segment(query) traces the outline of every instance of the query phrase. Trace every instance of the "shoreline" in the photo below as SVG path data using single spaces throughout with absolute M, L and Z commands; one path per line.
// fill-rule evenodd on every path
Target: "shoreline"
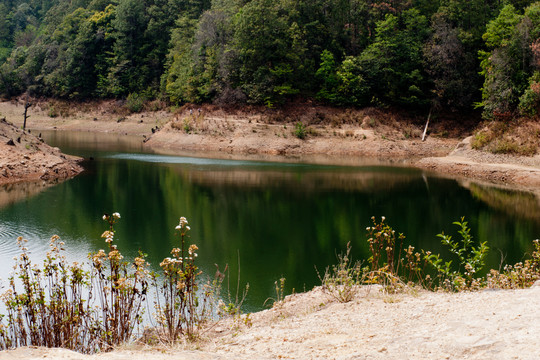
M 0 186 L 12 185 L 12 187 L 29 190 L 33 186 L 27 186 L 31 183 L 37 184 L 33 188 L 47 187 L 44 185 L 71 178 L 81 173 L 83 169 L 80 163 L 83 159 L 73 156 L 63 154 L 58 148 L 54 148 L 44 143 L 42 139 L 35 136 L 31 133 L 15 126 L 4 118 L 0 118 Z M 13 188 L 5 194 L 0 194 L 0 204 L 11 201 Z
M 308 108 L 295 119 L 282 115 L 276 121 L 275 116 L 259 112 L 246 113 L 210 107 L 195 115 L 187 108 L 174 113 L 162 111 L 133 114 L 118 114 L 114 102 L 96 104 L 87 111 L 73 111 L 66 117 L 50 117 L 47 112 L 48 103 L 39 103 L 31 108 L 28 127 L 36 133 L 43 130 L 86 132 L 101 134 L 115 134 L 140 138 L 143 150 L 162 154 L 225 158 L 238 158 L 271 161 L 306 161 L 322 164 L 332 164 L 349 166 L 383 164 L 417 167 L 439 176 L 461 179 L 473 179 L 504 186 L 513 186 L 523 189 L 534 190 L 540 188 L 540 155 L 529 157 L 493 154 L 471 149 L 470 134 L 450 136 L 444 127 L 433 127 L 425 142 L 420 141 L 422 125 L 406 122 L 402 124 L 390 115 L 386 118 L 372 110 L 358 111 L 354 118 L 363 120 L 343 122 L 337 125 L 318 123 L 313 120 L 318 108 Z M 21 111 L 25 104 L 16 101 L 8 102 L 0 102 L 0 116 L 18 126 L 22 125 Z M 295 135 L 297 118 L 304 122 L 305 139 L 300 139 Z

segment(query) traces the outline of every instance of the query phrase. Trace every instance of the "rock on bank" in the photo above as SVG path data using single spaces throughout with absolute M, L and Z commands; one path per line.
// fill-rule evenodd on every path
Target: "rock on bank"
M 48 181 L 73 177 L 84 170 L 79 164 L 82 159 L 75 157 L 62 154 L 58 148 L 54 148 L 46 144 L 40 139 L 26 131 L 18 128 L 4 119 L 0 119 L 0 184 L 5 184 L 26 181 L 32 181 L 43 180 Z

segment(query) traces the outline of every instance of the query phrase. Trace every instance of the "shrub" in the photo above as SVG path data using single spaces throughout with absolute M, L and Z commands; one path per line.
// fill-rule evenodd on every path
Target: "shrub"
M 362 282 L 364 277 L 364 272 L 359 261 L 353 262 L 351 261 L 350 256 L 351 247 L 349 242 L 345 253 L 337 254 L 338 263 L 330 267 L 327 267 L 323 276 L 318 274 L 322 284 L 322 291 L 341 303 L 350 302 L 360 290 L 359 286 Z
M 183 128 L 184 132 L 189 133 L 192 131 L 192 127 L 191 122 L 189 118 L 185 118 L 183 122 Z
M 362 268 L 359 262 L 352 263 L 349 258 L 351 244 L 347 244 L 346 253 L 338 256 L 338 264 L 326 269 L 324 276 L 319 275 L 323 291 L 340 302 L 346 302 L 352 300 L 359 290 L 358 284 L 381 284 L 384 290 L 390 292 L 402 291 L 407 285 L 419 285 L 426 289 L 454 291 L 469 290 L 477 290 L 486 286 L 504 288 L 510 288 L 530 286 L 540 277 L 540 240 L 535 240 L 534 245 L 535 249 L 530 260 L 510 266 L 506 266 L 503 272 L 493 270 L 485 277 L 479 277 L 478 273 L 483 269 L 489 248 L 485 241 L 475 246 L 467 222 L 463 219 L 453 223 L 459 227 L 460 240 L 455 240 L 449 235 L 442 233 L 437 235 L 441 240 L 458 259 L 455 265 L 450 261 L 445 261 L 439 254 L 435 255 L 428 251 L 416 251 L 412 245 L 402 249 L 402 242 L 406 237 L 402 234 L 397 234 L 385 221 L 385 216 L 378 222 L 372 217 L 373 226 L 367 227 L 367 239 L 371 255 L 368 261 L 370 265 Z M 431 268 L 434 272 L 428 273 Z
M 492 269 L 487 276 L 487 287 L 499 289 L 513 289 L 530 287 L 532 285 L 538 280 L 540 279 L 540 241 L 537 239 L 533 241 L 533 247 L 534 249 L 531 258 L 513 265 L 505 265 L 502 272 L 497 270 Z
M 0 345 L 4 348 L 32 345 L 32 346 L 63 347 L 86 353 L 102 350 L 107 350 L 130 339 L 136 326 L 142 322 L 142 305 L 146 298 L 149 272 L 143 255 L 138 256 L 132 265 L 122 260 L 123 256 L 113 243 L 114 239 L 113 225 L 121 216 L 116 213 L 111 216 L 107 215 L 103 217 L 109 224 L 109 229 L 102 234 L 109 248 L 107 253 L 103 250 L 91 255 L 91 264 L 90 271 L 85 270 L 83 264 L 76 263 L 68 264 L 63 253 L 63 244 L 56 235 L 51 238 L 51 248 L 41 268 L 30 261 L 24 239 L 18 238 L 22 253 L 17 259 L 14 273 L 9 280 L 9 289 L 4 293 L 2 298 L 7 310 L 7 327 L 2 324 L 0 334 Z M 97 300 L 99 307 L 94 307 Z M 22 280 L 18 284 L 16 278 Z
M 57 109 L 56 109 L 55 105 L 51 104 L 49 104 L 49 106 L 47 114 L 49 117 L 54 118 L 58 117 L 59 114 Z
M 200 272 L 195 263 L 197 246 L 193 244 L 187 247 L 185 241 L 189 227 L 186 219 L 182 217 L 177 228 L 180 238 L 180 247 L 172 250 L 172 258 L 165 258 L 160 265 L 163 275 L 161 282 L 149 269 L 145 254 L 141 253 L 129 264 L 114 243 L 114 224 L 121 218 L 119 213 L 102 216 L 110 227 L 102 235 L 108 248 L 89 255 L 89 271 L 84 264 L 65 262 L 63 244 L 56 235 L 51 238 L 51 249 L 48 253 L 42 267 L 31 263 L 25 239 L 19 238 L 18 242 L 22 252 L 16 259 L 15 272 L 9 277 L 9 288 L 0 296 L 6 308 L 6 315 L 0 315 L 0 348 L 5 349 L 23 346 L 63 347 L 84 353 L 110 350 L 115 346 L 132 340 L 143 320 L 145 305 L 150 284 L 157 288 L 156 301 L 159 340 L 176 341 L 182 334 L 192 338 L 206 321 L 216 314 L 216 304 L 222 279 L 218 278 L 203 285 L 202 302 L 198 296 Z M 239 313 L 241 304 L 236 303 L 236 313 Z
M 63 347 L 83 352 L 91 352 L 100 345 L 100 333 L 99 324 L 96 320 L 96 314 L 91 306 L 89 297 L 92 293 L 87 291 L 90 284 L 90 276 L 88 272 L 84 271 L 81 265 L 76 263 L 69 265 L 65 261 L 63 244 L 57 236 L 52 236 L 50 243 L 50 249 L 41 268 L 31 263 L 26 245 L 27 241 L 20 236 L 17 240 L 22 253 L 17 257 L 14 272 L 9 278 L 9 287 L 2 296 L 2 300 L 5 306 L 7 314 L 1 316 L 2 320 L 0 327 L 0 345 L 2 349 L 12 348 L 20 346 L 30 346 Z
M 306 138 L 307 134 L 307 132 L 306 128 L 303 123 L 299 122 L 297 122 L 293 133 L 297 138 L 302 139 L 302 140 Z
M 519 104 L 518 106 L 520 114 L 525 116 L 529 116 L 531 117 L 536 115 L 538 110 L 538 106 L 540 99 L 539 92 L 538 94 L 539 83 L 533 83 L 529 89 L 526 89 L 522 96 L 519 99 Z
M 116 213 L 112 215 L 104 215 L 103 219 L 109 223 L 109 230 L 101 234 L 108 246 L 108 253 L 102 250 L 90 255 L 92 268 L 92 279 L 95 292 L 99 298 L 101 316 L 100 320 L 102 331 L 101 337 L 107 349 L 130 340 L 135 327 L 141 324 L 143 319 L 143 304 L 146 299 L 150 277 L 149 266 L 145 259 L 146 256 L 141 251 L 131 264 L 123 260 L 123 256 L 113 243 L 115 234 L 114 225 L 120 218 L 120 214 Z
M 455 240 L 449 235 L 442 233 L 437 235 L 441 240 L 442 244 L 448 246 L 451 253 L 453 253 L 458 259 L 458 270 L 452 269 L 452 261 L 445 262 L 441 259 L 439 254 L 435 255 L 430 253 L 426 253 L 426 261 L 436 270 L 440 280 L 439 286 L 451 291 L 475 288 L 480 286 L 481 278 L 474 278 L 480 270 L 484 267 L 485 261 L 489 248 L 484 241 L 477 246 L 473 246 L 472 236 L 470 234 L 470 229 L 467 222 L 462 217 L 460 221 L 452 223 L 460 227 L 458 232 L 461 236 L 462 240 Z
M 497 154 L 517 154 L 521 153 L 520 146 L 514 141 L 510 139 L 506 138 L 496 139 L 492 144 L 491 149 L 490 149 L 492 153 Z
M 126 106 L 130 112 L 134 113 L 138 113 L 142 111 L 144 106 L 145 101 L 145 97 L 136 93 L 130 93 L 127 97 L 126 102 Z
M 481 130 L 475 134 L 471 143 L 472 148 L 477 150 L 481 149 L 488 144 L 493 140 L 494 136 L 493 132 L 489 130 Z
M 178 339 L 180 335 L 187 335 L 192 338 L 201 325 L 207 319 L 207 315 L 210 310 L 207 300 L 200 304 L 197 294 L 198 286 L 197 278 L 202 275 L 195 263 L 198 247 L 193 243 L 186 248 L 186 236 L 190 229 L 186 217 L 181 217 L 179 224 L 176 228 L 180 239 L 180 247 L 171 249 L 171 257 L 165 258 L 160 264 L 164 278 L 158 286 L 160 296 L 157 297 L 156 306 L 158 317 L 158 323 L 167 339 L 172 342 Z
M 385 217 L 383 216 L 378 224 L 374 216 L 372 218 L 373 226 L 366 228 L 370 252 L 371 252 L 371 256 L 368 261 L 371 263 L 371 271 L 376 271 L 384 269 L 391 274 L 397 274 L 399 267 L 399 263 L 396 259 L 396 254 L 399 256 L 403 240 L 406 237 L 401 233 L 396 236 L 396 232 L 389 225 L 385 223 Z M 400 247 L 396 253 L 396 239 Z

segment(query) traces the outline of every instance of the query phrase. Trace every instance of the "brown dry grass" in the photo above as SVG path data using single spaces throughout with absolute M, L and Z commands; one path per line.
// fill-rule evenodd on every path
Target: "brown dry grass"
M 520 118 L 516 120 L 504 121 L 497 120 L 485 123 L 483 127 L 475 133 L 471 146 L 475 149 L 488 151 L 495 154 L 507 154 L 529 156 L 537 154 L 540 143 L 540 123 L 535 119 Z

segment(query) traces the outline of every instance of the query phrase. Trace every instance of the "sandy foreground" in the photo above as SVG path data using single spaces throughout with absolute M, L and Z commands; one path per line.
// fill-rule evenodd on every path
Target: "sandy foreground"
M 88 356 L 61 349 L 25 348 L 0 352 L 1 359 L 201 359 L 540 359 L 540 287 L 522 290 L 489 290 L 473 293 L 450 294 L 413 291 L 395 295 L 384 294 L 379 287 L 363 288 L 353 301 L 342 304 L 331 299 L 318 288 L 306 293 L 289 296 L 280 306 L 250 315 L 250 319 L 230 319 L 219 323 L 203 335 L 199 342 L 175 347 L 130 345 L 109 353 Z M 416 166 L 447 176 L 479 179 L 504 185 L 519 186 L 540 194 L 540 157 L 512 157 L 493 155 L 471 150 L 470 139 L 431 136 L 423 143 L 418 137 L 419 129 L 411 129 L 409 138 L 385 126 L 366 126 L 370 118 L 361 125 L 343 125 L 338 128 L 313 124 L 307 139 L 301 140 L 292 135 L 294 120 L 284 124 L 265 121 L 261 115 L 232 115 L 217 111 L 194 117 L 188 112 L 173 114 L 165 112 L 124 116 L 111 116 L 107 109 L 97 109 L 91 113 L 78 113 L 69 117 L 49 117 L 46 109 L 35 106 L 31 110 L 28 126 L 34 134 L 47 129 L 100 132 L 139 136 L 147 148 L 159 152 L 176 154 L 187 152 L 208 156 L 232 157 L 239 156 L 258 158 L 295 160 L 309 157 L 310 161 L 356 165 L 365 156 Z M 36 159 L 13 154 L 11 146 L 0 148 L 0 166 L 8 159 L 19 168 L 48 169 L 55 160 L 49 163 Z M 0 203 L 10 203 L 30 192 L 37 192 L 49 185 L 42 181 L 34 183 L 21 183 L 0 197 Z M 1 102 L 0 117 L 21 127 L 23 104 L 15 102 Z M 182 131 L 187 123 L 191 132 Z
M 158 347 L 130 346 L 108 353 L 88 356 L 61 349 L 25 348 L 0 352 L 0 359 L 98 359 L 102 360 L 155 359 L 201 360 L 206 359 L 534 359 L 540 358 L 540 286 L 522 290 L 488 290 L 475 293 L 432 293 L 424 291 L 393 295 L 385 294 L 376 286 L 365 288 L 350 303 L 340 303 L 332 300 L 318 288 L 306 293 L 293 295 L 286 298 L 283 304 L 250 316 L 252 324 L 249 328 L 242 319 L 220 323 L 198 343 L 190 346 L 196 350 L 185 347 Z

